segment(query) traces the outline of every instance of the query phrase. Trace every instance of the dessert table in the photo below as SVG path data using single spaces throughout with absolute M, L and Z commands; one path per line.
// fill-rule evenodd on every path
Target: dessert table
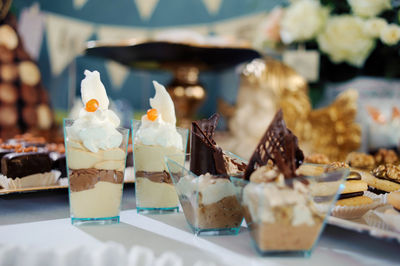
M 243 226 L 238 236 L 207 236 L 195 237 L 187 226 L 183 213 L 160 215 L 138 215 L 135 209 L 134 186 L 129 184 L 125 186 L 122 204 L 121 223 L 116 225 L 75 227 L 71 225 L 69 217 L 68 196 L 67 190 L 47 191 L 32 193 L 5 195 L 0 197 L 0 249 L 7 245 L 20 245 L 56 249 L 65 249 L 82 245 L 93 249 L 98 248 L 111 242 L 128 250 L 133 246 L 141 246 L 145 248 L 151 248 L 157 257 L 166 252 L 171 252 L 181 259 L 184 265 L 216 265 L 353 265 L 398 265 L 400 246 L 398 242 L 376 239 L 369 236 L 328 225 L 325 230 L 315 250 L 310 258 L 290 257 L 259 257 L 251 245 L 247 229 Z

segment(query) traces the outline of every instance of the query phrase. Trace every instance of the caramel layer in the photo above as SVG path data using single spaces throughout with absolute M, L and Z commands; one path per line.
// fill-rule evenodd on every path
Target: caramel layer
M 244 210 L 246 221 L 250 229 L 253 238 L 257 244 L 258 248 L 262 251 L 295 251 L 310 250 L 317 238 L 323 222 L 321 218 L 317 217 L 314 217 L 314 225 L 311 226 L 303 224 L 295 227 L 286 221 L 278 221 L 274 223 L 257 222 L 253 222 L 250 212 L 246 206 Z
M 196 226 L 200 229 L 232 228 L 240 226 L 243 219 L 243 215 L 242 208 L 237 200 L 236 196 L 230 196 L 223 198 L 219 201 L 211 204 L 205 205 L 201 204 L 198 206 L 193 206 L 189 199 L 181 200 L 181 204 L 186 218 L 193 226 Z
M 70 174 L 69 178 L 70 188 L 72 192 L 76 192 L 91 189 L 93 189 L 97 182 L 101 181 L 119 184 L 122 184 L 124 175 L 122 171 L 110 170 L 101 170 L 93 168 L 87 169 L 81 169 L 75 170 L 69 169 Z

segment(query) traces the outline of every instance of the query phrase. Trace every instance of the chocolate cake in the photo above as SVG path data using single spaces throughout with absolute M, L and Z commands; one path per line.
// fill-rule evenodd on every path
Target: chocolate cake
M 51 171 L 51 161 L 47 152 L 41 151 L 36 152 L 29 152 L 13 153 L 9 153 L 3 156 L 1 160 L 1 173 L 11 179 L 22 178 L 26 176 L 38 173 L 43 173 Z

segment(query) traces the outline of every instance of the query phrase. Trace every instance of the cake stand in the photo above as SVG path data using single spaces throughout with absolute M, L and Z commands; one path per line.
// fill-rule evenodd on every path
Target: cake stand
M 209 70 L 216 71 L 235 66 L 236 65 L 260 57 L 258 52 L 245 46 L 229 46 L 207 45 L 191 43 L 178 43 L 166 41 L 155 41 L 130 39 L 125 41 L 113 42 L 91 41 L 87 43 L 86 55 L 107 58 L 136 69 L 147 70 L 165 70 L 173 72 L 173 80 L 168 84 L 167 89 L 171 96 L 175 104 L 178 121 L 180 126 L 188 127 L 197 111 L 206 98 L 206 90 L 199 82 L 199 75 L 200 71 Z

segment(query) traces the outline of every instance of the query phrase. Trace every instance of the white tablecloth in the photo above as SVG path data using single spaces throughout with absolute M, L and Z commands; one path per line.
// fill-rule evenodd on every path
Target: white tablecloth
M 127 209 L 121 213 L 121 223 L 116 225 L 96 226 L 72 226 L 69 218 L 53 219 L 68 216 L 68 208 L 67 195 L 60 193 L 54 193 L 0 197 L 0 225 L 0 247 L 6 245 L 14 245 L 31 246 L 56 249 L 66 249 L 84 245 L 93 249 L 98 248 L 110 241 L 120 244 L 128 250 L 133 246 L 139 245 L 152 249 L 157 257 L 166 252 L 172 252 L 181 258 L 185 265 L 191 265 L 200 260 L 206 262 L 213 262 L 217 265 L 325 265 L 399 265 L 400 259 L 399 255 L 400 245 L 396 242 L 390 242 L 375 239 L 365 234 L 360 234 L 331 226 L 327 227 L 311 257 L 305 258 L 260 257 L 251 246 L 249 232 L 243 227 L 238 236 L 217 236 L 195 237 L 187 225 L 183 213 L 163 215 L 138 215 L 132 207 L 134 203 L 133 190 L 124 190 L 123 208 Z

